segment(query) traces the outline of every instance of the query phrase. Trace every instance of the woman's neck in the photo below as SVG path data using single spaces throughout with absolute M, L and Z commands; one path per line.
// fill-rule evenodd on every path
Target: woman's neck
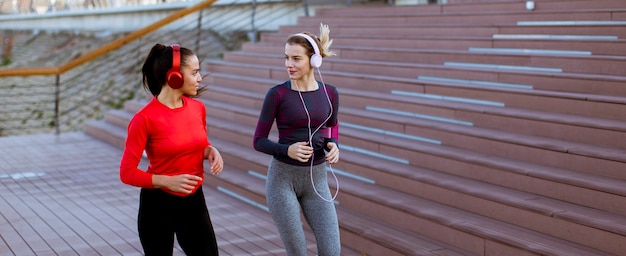
M 159 95 L 157 95 L 157 100 L 171 109 L 179 108 L 183 106 L 183 104 L 182 95 L 177 94 L 172 91 L 165 88 L 163 88 L 163 89 Z
M 311 78 L 294 80 L 291 80 L 292 84 L 292 89 L 304 92 L 307 91 L 314 91 L 318 89 L 319 87 L 317 82 L 312 76 Z

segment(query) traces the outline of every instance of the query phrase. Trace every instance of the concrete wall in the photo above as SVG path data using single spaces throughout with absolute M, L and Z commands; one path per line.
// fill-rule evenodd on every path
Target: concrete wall
M 104 34 L 130 32 L 142 28 L 159 20 L 181 9 L 195 5 L 199 1 L 185 1 L 181 2 L 172 2 L 149 5 L 103 8 L 97 9 L 64 10 L 39 14 L 35 13 L 23 14 L 8 14 L 0 15 L 0 30 L 16 30 L 41 32 L 74 31 L 82 33 L 100 33 Z M 306 15 L 303 5 L 300 1 L 257 0 L 257 12 L 255 17 L 263 17 L 274 11 L 287 6 L 293 10 L 279 17 L 272 17 L 276 20 L 257 25 L 256 29 L 267 31 L 276 30 L 280 25 L 291 24 L 295 23 L 298 17 Z M 232 12 L 240 13 L 244 16 L 252 17 L 252 0 L 247 1 L 235 0 L 220 0 L 208 8 L 217 15 L 227 15 Z M 309 15 L 314 16 L 316 9 L 337 6 L 345 7 L 348 1 L 338 0 L 308 0 L 309 8 Z M 191 14 L 175 22 L 168 25 L 163 29 L 180 29 L 184 26 L 189 26 L 189 29 L 195 29 L 195 22 L 198 18 L 198 14 Z M 370 0 L 350 0 L 352 6 L 359 6 L 371 4 L 381 5 L 387 2 L 387 0 L 374 1 Z M 216 26 L 243 27 L 250 26 L 251 20 L 243 18 L 235 21 L 247 24 L 216 24 Z M 396 0 L 396 5 L 425 4 L 427 0 Z M 441 3 L 447 0 L 437 0 Z
M 102 9 L 62 11 L 40 14 L 13 14 L 0 16 L 0 30 L 28 30 L 51 31 L 62 31 L 101 32 L 105 31 L 114 33 L 135 31 L 159 20 L 179 10 L 196 4 L 198 2 L 179 2 L 175 3 L 166 3 L 155 5 L 122 7 Z M 170 28 L 179 28 L 184 24 L 193 23 L 199 15 L 191 14 L 169 25 Z M 245 8 L 250 9 L 250 6 L 240 5 L 240 8 Z
M 39 14 L 35 13 L 25 14 L 8 14 L 0 15 L 0 30 L 25 30 L 54 32 L 59 31 L 104 32 L 114 33 L 135 31 L 157 21 L 178 10 L 197 4 L 197 1 L 163 3 L 152 5 L 133 6 L 93 9 L 58 11 Z M 285 15 L 270 23 L 256 29 L 260 30 L 275 30 L 279 25 L 294 23 L 299 16 L 305 15 L 304 8 L 298 8 L 304 6 L 298 1 L 285 1 L 257 0 L 257 12 L 256 17 L 263 17 L 263 11 L 271 11 L 278 8 L 282 5 L 295 6 L 296 10 Z M 209 8 L 219 14 L 220 10 L 226 14 L 233 11 L 233 8 L 239 8 L 239 12 L 245 13 L 249 11 L 251 16 L 252 5 L 251 1 L 219 0 Z M 347 2 L 339 0 L 309 0 L 309 14 L 314 15 L 315 9 L 334 6 L 345 6 Z M 191 14 L 165 27 L 180 29 L 185 24 L 193 24 L 199 15 Z M 363 4 L 369 2 L 364 0 L 352 0 L 352 4 Z
M 110 32 L 114 33 L 135 31 L 159 20 L 178 10 L 194 5 L 198 2 L 185 2 L 165 3 L 153 5 L 122 7 L 102 9 L 61 11 L 39 14 L 10 14 L 0 15 L 0 30 L 22 30 L 45 31 L 53 32 L 58 31 L 105 32 Z M 284 16 L 265 26 L 257 29 L 262 30 L 275 30 L 279 24 L 293 23 L 298 16 L 305 15 L 300 3 L 288 0 L 284 3 L 263 3 L 268 1 L 257 1 L 257 12 L 256 17 L 263 17 L 262 11 L 269 11 L 282 5 L 290 5 L 300 9 Z M 218 16 L 220 11 L 225 12 L 231 12 L 235 8 L 239 8 L 242 13 L 250 12 L 249 16 L 251 16 L 252 5 L 250 3 L 233 5 L 228 1 L 219 1 L 210 7 Z M 193 24 L 199 15 L 191 14 L 165 27 L 180 29 L 185 24 Z M 310 12 L 317 8 L 329 5 L 310 5 Z M 231 7 L 224 8 L 227 4 Z M 245 23 L 251 23 L 248 19 Z

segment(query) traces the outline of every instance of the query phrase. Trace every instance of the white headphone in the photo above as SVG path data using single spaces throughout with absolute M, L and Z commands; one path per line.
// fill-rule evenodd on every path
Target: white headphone
M 315 40 L 306 34 L 302 33 L 299 33 L 294 36 L 299 36 L 305 38 L 310 44 L 313 48 L 314 49 L 314 53 L 310 58 L 310 64 L 315 68 L 319 68 L 322 64 L 323 59 L 321 55 L 320 51 Z
M 298 92 L 308 119 L 309 145 L 313 145 L 312 140 L 313 134 L 319 131 L 326 123 L 332 116 L 333 106 L 329 96 L 319 68 L 322 64 L 322 57 L 319 49 L 317 44 L 315 40 L 306 34 L 302 33 L 299 33 L 294 36 L 299 36 L 305 38 L 310 44 L 314 50 L 314 54 L 310 58 L 310 65 L 317 69 L 328 101 L 330 105 L 330 113 L 328 117 L 322 123 L 319 127 L 313 131 L 311 125 L 311 118 L 302 95 L 300 89 L 294 79 L 294 83 L 298 89 Z M 310 172 L 311 184 L 314 190 L 318 197 L 327 202 L 331 202 L 335 200 L 338 194 L 339 190 L 339 184 L 338 179 L 332 168 L 329 163 L 329 167 L 334 178 L 336 182 L 336 189 L 335 193 L 332 198 L 328 199 L 323 196 L 318 192 L 314 182 L 313 173 L 313 168 L 314 156 L 312 156 L 310 160 L 311 166 Z

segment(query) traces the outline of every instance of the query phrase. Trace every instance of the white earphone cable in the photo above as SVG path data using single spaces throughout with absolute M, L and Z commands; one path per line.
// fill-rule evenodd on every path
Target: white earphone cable
M 319 75 L 322 83 L 323 89 L 325 93 L 330 106 L 330 113 L 328 117 L 313 131 L 311 125 L 311 118 L 300 89 L 296 81 L 294 79 L 294 84 L 295 84 L 306 114 L 308 119 L 308 138 L 309 146 L 313 147 L 312 139 L 314 134 L 320 130 L 332 116 L 333 112 L 333 106 L 327 91 L 326 86 L 324 82 L 320 71 L 317 69 Z M 310 177 L 311 183 L 315 193 L 323 200 L 327 202 L 331 202 L 335 200 L 338 194 L 339 190 L 339 184 L 338 179 L 330 163 L 328 163 L 329 167 L 334 178 L 336 183 L 336 190 L 334 194 L 331 199 L 326 199 L 318 192 L 314 182 L 313 171 L 314 153 L 313 153 L 310 160 Z

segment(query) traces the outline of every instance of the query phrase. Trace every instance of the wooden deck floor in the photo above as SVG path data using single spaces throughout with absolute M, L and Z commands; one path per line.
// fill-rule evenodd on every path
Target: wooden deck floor
M 119 180 L 119 162 L 122 150 L 80 132 L 57 135 L 48 134 L 0 137 L 0 255 L 15 255 L 19 256 L 40 255 L 143 255 L 136 228 L 139 189 L 122 184 Z M 272 220 L 267 212 L 206 186 L 204 192 L 217 237 L 221 255 L 286 255 Z M 315 254 L 315 245 L 311 233 L 307 233 L 310 256 Z M 342 255 L 360 255 L 354 251 L 344 247 Z M 177 244 L 173 255 L 184 255 Z

